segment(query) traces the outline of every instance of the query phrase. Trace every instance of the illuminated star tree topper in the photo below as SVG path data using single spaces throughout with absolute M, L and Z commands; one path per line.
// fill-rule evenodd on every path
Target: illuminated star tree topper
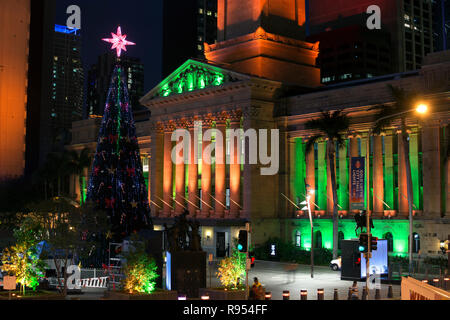
M 106 39 L 107 38 L 101 39 L 104 41 L 112 44 L 112 50 L 116 49 L 117 53 L 117 57 L 120 58 L 122 51 L 122 50 L 127 51 L 126 45 L 135 45 L 135 43 L 126 40 L 127 35 L 122 35 L 122 31 L 120 26 L 119 26 L 116 34 L 112 33 L 111 32 L 112 38 Z

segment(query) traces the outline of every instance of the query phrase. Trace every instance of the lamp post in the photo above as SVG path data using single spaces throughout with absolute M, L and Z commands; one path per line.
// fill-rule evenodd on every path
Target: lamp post
M 300 204 L 305 205 L 307 206 L 302 209 L 302 211 L 307 210 L 309 215 L 311 230 L 311 251 L 310 249 L 311 255 L 311 278 L 314 278 L 314 244 L 313 246 L 314 238 L 314 229 L 312 217 L 311 208 L 310 203 L 311 195 L 314 194 L 314 190 L 308 190 L 310 187 L 310 185 L 306 184 L 306 201 L 305 201 Z

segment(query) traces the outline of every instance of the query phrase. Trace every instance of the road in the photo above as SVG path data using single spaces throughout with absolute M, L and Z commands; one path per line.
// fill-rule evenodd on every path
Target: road
M 255 266 L 249 273 L 249 284 L 253 284 L 253 278 L 256 276 L 265 288 L 267 292 L 272 292 L 272 300 L 282 300 L 282 294 L 284 290 L 289 290 L 291 295 L 290 300 L 300 300 L 300 290 L 308 290 L 308 300 L 317 300 L 317 289 L 324 289 L 324 296 L 325 300 L 332 300 L 334 297 L 334 289 L 338 289 L 339 300 L 347 300 L 348 294 L 348 288 L 354 283 L 351 281 L 340 281 L 340 272 L 333 271 L 328 267 L 315 266 L 314 271 L 314 278 L 311 279 L 310 265 L 300 265 L 295 276 L 295 280 L 288 279 L 288 275 L 285 269 L 286 263 L 262 261 L 256 261 Z M 98 289 L 86 289 L 82 295 L 73 295 L 67 297 L 68 300 L 74 299 L 89 300 L 98 300 L 103 296 L 104 290 Z M 219 287 L 220 283 L 216 276 L 217 266 L 217 261 L 211 269 L 207 267 L 207 287 Z M 388 285 L 382 283 L 381 288 L 381 299 L 387 299 Z M 394 300 L 400 297 L 400 285 L 393 285 Z M 365 283 L 361 282 L 358 285 L 360 298 Z M 374 290 L 371 290 L 369 299 L 373 300 L 375 295 Z
M 332 300 L 334 297 L 334 289 L 338 289 L 339 300 L 347 300 L 349 287 L 354 283 L 351 281 L 344 281 L 340 280 L 340 271 L 334 272 L 328 267 L 314 266 L 314 279 L 311 278 L 311 269 L 309 265 L 300 265 L 295 275 L 295 281 L 290 274 L 290 280 L 286 271 L 284 271 L 286 264 L 282 263 L 262 261 L 257 261 L 254 268 L 249 273 L 249 283 L 253 284 L 253 277 L 258 277 L 259 281 L 261 282 L 268 292 L 272 292 L 272 300 L 282 300 L 282 294 L 284 290 L 290 290 L 291 300 L 300 300 L 300 290 L 308 290 L 308 299 L 313 300 L 317 300 L 317 289 L 324 289 L 325 295 L 325 300 Z M 388 291 L 388 285 L 381 284 L 381 298 L 386 300 Z M 400 298 L 400 285 L 393 285 L 394 298 Z M 365 283 L 361 282 L 358 285 L 360 297 Z M 375 290 L 371 290 L 369 298 L 374 300 L 375 294 Z

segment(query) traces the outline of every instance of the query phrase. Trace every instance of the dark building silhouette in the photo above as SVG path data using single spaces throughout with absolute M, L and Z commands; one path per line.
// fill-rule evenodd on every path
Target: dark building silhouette
M 435 51 L 441 51 L 448 50 L 450 45 L 450 0 L 433 0 L 433 29 L 434 45 Z
M 115 52 L 109 52 L 98 57 L 98 61 L 97 64 L 93 65 L 88 72 L 87 95 L 87 116 L 103 116 L 109 88 L 111 84 L 111 77 L 115 67 L 117 58 Z M 143 109 L 138 100 L 144 95 L 144 66 L 140 61 L 140 59 L 123 55 L 121 58 L 121 65 L 123 66 L 129 95 L 130 102 L 133 108 L 133 111 L 137 111 Z
M 425 56 L 434 51 L 433 38 L 433 15 L 432 0 L 341 0 L 338 7 L 334 0 L 308 1 L 309 11 L 308 26 L 309 34 L 308 41 L 320 41 L 321 52 L 319 62 L 322 72 L 322 83 L 347 81 L 392 73 L 406 72 L 419 69 Z M 381 11 L 381 30 L 368 30 L 367 21 L 370 16 L 367 12 L 368 6 L 377 5 Z M 353 47 L 351 57 L 348 46 L 359 44 L 357 48 Z M 351 70 L 343 75 L 341 69 Z M 350 69 L 339 67 L 348 65 Z M 350 67 L 351 59 L 354 63 Z M 389 57 L 386 56 L 389 49 Z
M 169 75 L 190 58 L 204 58 L 204 42 L 211 44 L 217 40 L 217 0 L 186 0 L 182 1 L 176 0 L 163 0 L 163 58 L 162 72 L 163 78 Z
M 55 0 L 30 0 L 31 12 L 29 50 L 29 56 L 27 102 L 26 133 L 25 164 L 25 175 L 30 176 L 46 159 L 47 155 L 51 150 L 52 143 L 51 124 L 51 115 L 49 103 L 51 92 L 51 80 L 52 70 L 50 67 L 53 59 L 52 48 L 54 33 L 54 22 Z

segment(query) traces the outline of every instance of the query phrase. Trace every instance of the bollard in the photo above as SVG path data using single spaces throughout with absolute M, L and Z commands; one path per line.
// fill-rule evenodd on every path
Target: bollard
M 450 286 L 449 281 L 450 283 L 450 279 L 449 277 L 445 277 L 447 278 L 444 278 L 444 289 L 446 290 L 450 290 Z
M 375 300 L 381 300 L 381 291 L 378 287 L 376 290 L 375 296 Z
M 306 290 L 301 290 L 300 296 L 301 298 L 301 300 L 309 300 L 307 299 L 308 291 Z
M 290 300 L 290 291 L 285 290 L 284 292 L 283 290 L 283 294 L 282 297 L 283 295 L 283 300 Z
M 362 296 L 361 300 L 367 300 L 367 291 L 365 287 L 364 287 L 362 292 Z
M 389 285 L 388 292 L 388 298 L 393 298 L 393 286 L 391 285 Z
M 317 299 L 320 300 L 324 300 L 324 289 L 318 289 L 317 292 Z
M 334 289 L 334 300 L 339 300 L 339 298 L 338 289 Z
M 440 287 L 439 283 L 440 281 L 440 279 L 436 278 L 434 279 L 433 280 L 433 286 L 436 287 Z
M 266 292 L 265 295 L 265 300 L 267 301 L 272 299 L 272 293 L 270 292 Z
M 178 296 L 178 300 L 181 301 L 186 301 L 187 300 L 187 296 L 184 294 L 182 294 Z
M 201 297 L 201 300 L 210 300 L 210 299 L 209 295 L 205 295 Z

